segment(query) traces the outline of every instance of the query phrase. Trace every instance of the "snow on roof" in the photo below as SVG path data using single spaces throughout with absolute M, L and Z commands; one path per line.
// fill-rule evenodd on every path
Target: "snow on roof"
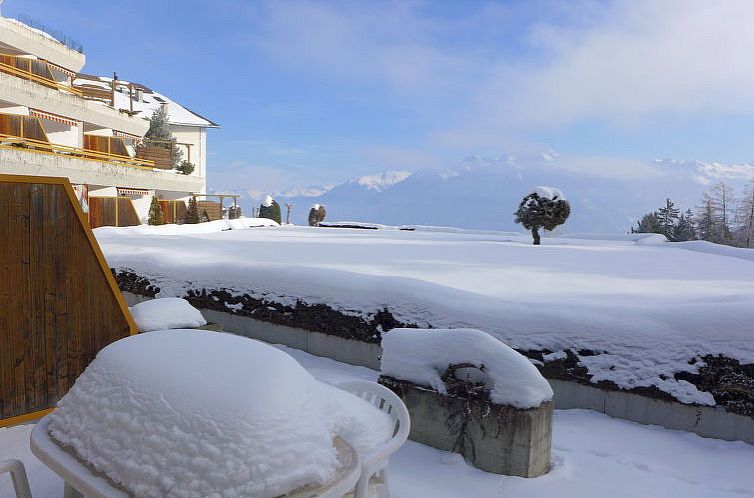
M 11 18 L 2 18 L 7 21 L 12 23 L 26 28 L 54 42 L 62 44 L 62 43 L 54 37 L 48 33 L 40 29 L 31 26 L 17 19 Z
M 164 95 L 138 83 L 133 83 L 134 87 L 142 90 L 142 102 L 133 99 L 133 109 L 137 115 L 146 119 L 150 118 L 154 111 L 158 110 L 162 105 L 167 105 L 168 119 L 171 124 L 202 127 L 220 127 L 216 123 L 181 105 Z M 130 110 L 131 106 L 131 101 L 128 88 L 129 82 L 119 79 L 115 94 L 115 108 Z M 88 85 L 111 91 L 112 78 L 86 75 L 80 75 L 74 81 L 74 85 Z
M 253 496 L 259 498 L 273 498 L 310 483 L 323 483 L 330 479 L 339 465 L 332 438 L 337 434 L 376 430 L 366 425 L 375 421 L 383 430 L 391 428 L 389 417 L 374 408 L 363 425 L 353 424 L 352 416 L 363 411 L 365 401 L 347 393 L 332 394 L 334 389 L 319 382 L 288 354 L 261 342 L 229 334 L 195 330 L 166 330 L 134 335 L 104 347 L 50 416 L 50 436 L 137 497 L 187 496 Z M 383 441 L 393 434 L 389 432 L 371 442 Z
M 180 298 L 159 298 L 139 303 L 130 308 L 132 316 L 140 332 L 145 332 L 157 330 L 200 327 L 207 323 L 199 310 L 195 308 L 184 299 Z
M 562 191 L 557 188 L 553 187 L 545 186 L 537 186 L 530 192 L 538 194 L 541 197 L 553 200 L 557 199 L 560 200 L 567 200 Z
M 386 333 L 382 340 L 383 353 L 381 363 L 381 374 L 433 388 L 440 393 L 446 394 L 446 387 L 441 377 L 450 365 L 469 363 L 482 368 L 491 382 L 490 399 L 495 403 L 525 409 L 533 408 L 552 399 L 553 392 L 549 384 L 529 360 L 499 340 L 484 332 L 473 329 L 433 329 L 397 328 Z

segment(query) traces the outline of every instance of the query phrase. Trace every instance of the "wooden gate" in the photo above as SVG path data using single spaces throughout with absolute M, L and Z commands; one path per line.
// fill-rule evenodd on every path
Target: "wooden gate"
M 115 281 L 94 237 L 68 180 L 61 178 L 0 175 L 0 239 L 4 242 L 0 255 L 0 392 L 0 426 L 15 424 L 44 415 L 68 390 L 101 348 L 116 340 L 136 333 L 136 327 Z
M 121 196 L 115 197 L 111 197 L 89 196 L 89 221 L 91 228 L 97 228 L 103 226 L 114 226 L 118 227 L 139 225 L 140 221 L 133 206 L 132 200 L 128 197 Z

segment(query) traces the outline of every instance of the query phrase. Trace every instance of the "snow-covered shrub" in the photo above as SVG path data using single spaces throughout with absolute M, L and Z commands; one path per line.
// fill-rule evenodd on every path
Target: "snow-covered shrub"
M 282 222 L 281 209 L 278 203 L 271 196 L 267 195 L 264 199 L 260 206 L 259 211 L 258 217 L 270 219 L 275 221 L 279 224 Z
M 549 384 L 529 360 L 499 340 L 482 331 L 474 329 L 434 329 L 396 328 L 383 335 L 382 341 L 383 353 L 381 361 L 381 375 L 432 388 L 439 393 L 448 395 L 445 376 L 449 370 L 455 371 L 460 368 L 475 369 L 484 374 L 474 378 L 473 382 L 482 381 L 487 384 L 490 401 L 500 405 L 507 405 L 523 409 L 533 408 L 552 399 L 553 393 Z
M 539 186 L 524 197 L 515 213 L 515 222 L 523 225 L 527 230 L 531 230 L 534 245 L 540 245 L 540 236 L 538 230 L 542 228 L 549 231 L 564 223 L 570 214 L 570 205 L 561 191 L 552 187 L 543 187 Z
M 131 314 L 140 332 L 145 332 L 157 330 L 183 328 L 193 328 L 203 326 L 207 323 L 199 310 L 195 308 L 187 301 L 181 298 L 159 298 L 139 303 L 130 308 Z
M 174 169 L 184 175 L 189 175 L 194 172 L 195 168 L 194 164 L 186 160 L 182 160 Z

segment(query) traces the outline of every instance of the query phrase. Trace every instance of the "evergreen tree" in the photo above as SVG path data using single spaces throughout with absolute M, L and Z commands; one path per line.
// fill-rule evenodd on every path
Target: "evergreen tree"
M 718 227 L 712 200 L 705 192 L 702 205 L 697 210 L 695 221 L 698 237 L 702 240 L 713 242 L 720 242 L 720 231 Z
M 659 214 L 656 212 L 646 213 L 637 223 L 637 227 L 631 229 L 631 233 L 652 233 L 663 234 L 663 228 L 661 223 Z
M 657 217 L 661 232 L 668 240 L 673 240 L 676 224 L 679 219 L 679 211 L 671 200 L 667 197 L 665 206 L 661 207 L 657 212 Z
M 673 230 L 671 241 L 678 242 L 687 241 L 696 239 L 696 231 L 694 225 L 694 218 L 693 213 L 689 208 L 685 213 L 681 214 Z
M 182 160 L 174 169 L 184 175 L 189 175 L 194 172 L 195 168 L 194 164 L 186 160 Z
M 534 245 L 540 245 L 540 236 L 538 230 L 542 228 L 549 231 L 564 223 L 570 214 L 570 204 L 554 189 L 549 189 L 552 190 L 552 195 L 542 195 L 538 192 L 532 192 L 524 197 L 515 213 L 515 222 L 523 225 L 525 229 L 531 230 Z
M 203 210 L 200 216 L 200 222 L 202 223 L 211 221 L 210 220 L 207 212 L 205 208 L 205 210 Z
M 153 196 L 150 205 L 148 219 L 148 225 L 160 225 L 164 224 L 163 212 L 156 196 Z
M 261 218 L 265 218 L 273 220 L 280 224 L 282 222 L 281 211 L 279 204 L 268 195 L 265 198 L 260 206 L 258 216 Z
M 168 118 L 167 106 L 161 106 L 155 110 L 149 120 L 151 125 L 145 135 L 146 139 L 154 140 L 154 142 L 147 142 L 147 147 L 152 147 L 163 148 L 171 150 L 173 159 L 174 167 L 180 166 L 183 153 L 176 145 L 176 140 L 173 136 Z
M 192 196 L 189 200 L 188 207 L 184 221 L 184 223 L 189 224 L 196 224 L 200 222 L 200 217 L 198 209 L 198 205 L 195 197 Z

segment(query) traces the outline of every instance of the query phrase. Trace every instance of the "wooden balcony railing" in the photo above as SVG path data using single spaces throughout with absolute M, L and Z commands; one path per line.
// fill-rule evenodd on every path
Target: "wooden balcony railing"
M 53 79 L 46 63 L 43 61 L 0 54 L 0 72 L 8 74 L 52 88 L 82 96 L 82 91 L 72 86 L 57 81 Z
M 80 159 L 107 163 L 152 170 L 155 166 L 153 161 L 115 154 L 111 154 L 90 150 L 62 145 L 54 144 L 42 141 L 10 135 L 0 134 L 0 149 L 7 149 L 18 150 L 18 148 L 22 148 L 31 152 L 52 155 L 61 155 Z

